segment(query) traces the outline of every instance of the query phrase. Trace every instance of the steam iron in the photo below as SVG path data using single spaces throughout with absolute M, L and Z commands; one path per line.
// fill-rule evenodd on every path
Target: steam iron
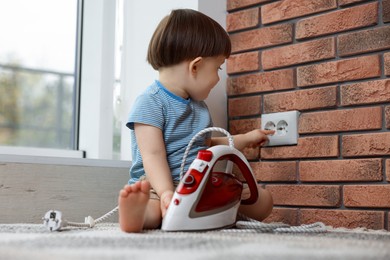
M 248 162 L 245 157 L 241 152 L 234 148 L 232 137 L 229 141 L 230 145 L 218 145 L 198 152 L 197 157 L 192 163 L 186 173 L 182 178 L 175 192 L 162 223 L 161 229 L 165 231 L 192 231 L 218 229 L 235 225 L 238 209 L 241 203 L 248 205 L 256 202 L 258 197 L 257 183 Z M 243 183 L 239 178 L 232 173 L 233 163 L 237 166 L 245 180 L 250 190 L 250 197 L 241 201 L 241 195 L 243 188 Z M 220 161 L 227 161 L 226 168 L 224 172 L 215 171 L 215 165 Z M 229 136 L 231 137 L 229 133 L 225 131 Z

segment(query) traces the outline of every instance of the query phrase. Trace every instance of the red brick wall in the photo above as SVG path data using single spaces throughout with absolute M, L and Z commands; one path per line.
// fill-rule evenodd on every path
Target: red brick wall
M 241 133 L 260 126 L 261 113 L 300 110 L 298 146 L 269 147 L 244 150 L 257 177 L 273 195 L 275 208 L 272 214 L 266 221 L 281 221 L 294 225 L 319 221 L 337 227 L 365 227 L 375 229 L 390 229 L 390 77 L 390 0 L 367 1 L 361 0 L 227 0 L 227 28 L 232 40 L 233 53 L 226 63 L 229 76 L 227 84 L 228 102 L 229 131 L 234 134 Z

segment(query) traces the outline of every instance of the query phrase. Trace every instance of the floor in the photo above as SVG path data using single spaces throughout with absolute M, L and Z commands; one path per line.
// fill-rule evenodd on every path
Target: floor
M 148 230 L 138 234 L 129 234 L 120 231 L 117 223 L 104 223 L 97 225 L 93 228 L 66 228 L 59 232 L 50 232 L 44 225 L 36 224 L 0 224 L 0 259 L 133 259 L 184 259 L 188 260 L 197 259 L 217 260 L 240 259 L 340 259 L 390 259 L 390 232 L 359 229 L 354 230 L 326 228 L 326 232 L 320 233 L 277 233 L 273 230 L 261 231 L 250 226 L 203 232 L 164 232 L 160 230 Z

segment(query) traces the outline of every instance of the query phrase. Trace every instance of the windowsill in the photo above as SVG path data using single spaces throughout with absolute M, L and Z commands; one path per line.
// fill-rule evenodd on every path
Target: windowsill
M 15 155 L 37 156 L 48 157 L 56 157 L 77 158 L 85 158 L 85 153 L 84 151 L 74 150 L 56 149 L 46 148 L 30 147 L 12 146 L 0 146 L 0 154 Z
M 0 153 L 0 164 L 5 163 L 20 163 L 39 164 L 62 165 L 83 166 L 106 167 L 125 168 L 129 168 L 132 162 L 128 161 L 114 160 L 92 159 L 81 158 L 59 157 L 46 156 L 26 155 L 4 154 Z

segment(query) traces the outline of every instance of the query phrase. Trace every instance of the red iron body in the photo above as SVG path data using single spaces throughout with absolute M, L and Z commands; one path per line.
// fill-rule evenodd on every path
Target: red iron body
M 169 231 L 190 231 L 216 229 L 235 225 L 238 209 L 241 204 L 252 204 L 256 202 L 258 198 L 257 184 L 249 164 L 243 154 L 233 147 L 222 145 L 218 145 L 205 150 L 200 151 L 188 170 L 181 180 L 175 192 L 172 200 L 162 224 L 162 230 Z M 241 195 L 243 188 L 243 181 L 246 182 L 250 190 L 250 197 L 241 201 Z M 215 165 L 221 161 L 227 161 L 225 172 L 214 171 Z M 232 173 L 233 163 L 236 165 L 245 180 L 240 180 L 237 176 Z

